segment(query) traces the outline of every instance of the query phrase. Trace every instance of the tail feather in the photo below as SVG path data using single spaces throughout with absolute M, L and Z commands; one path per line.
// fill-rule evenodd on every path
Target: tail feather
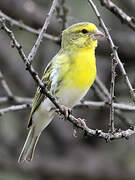
M 21 153 L 18 160 L 19 163 L 23 163 L 25 161 L 32 161 L 32 160 L 34 153 L 36 145 L 41 134 L 44 129 L 45 128 L 46 128 L 53 118 L 55 114 L 53 111 L 48 113 L 47 111 L 43 112 L 40 111 L 40 113 L 37 112 L 37 115 L 33 117 L 33 122 L 29 128 L 29 132 L 25 143 L 24 145 Z
M 32 126 L 29 131 L 26 141 L 24 145 L 21 153 L 18 160 L 19 163 L 23 163 L 25 161 L 31 161 L 33 159 L 33 155 L 35 150 L 36 145 L 38 141 L 40 134 L 37 136 L 35 136 L 35 134 L 34 129 L 36 129 Z

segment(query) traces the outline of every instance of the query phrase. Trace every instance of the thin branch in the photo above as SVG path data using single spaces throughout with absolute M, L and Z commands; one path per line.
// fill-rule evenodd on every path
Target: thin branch
M 14 102 L 20 104 L 32 104 L 33 100 L 32 98 L 23 97 L 15 96 L 14 97 Z
M 99 21 L 101 26 L 104 30 L 110 44 L 110 46 L 112 50 L 113 55 L 118 64 L 122 74 L 124 76 L 125 80 L 126 83 L 129 89 L 129 91 L 132 97 L 134 102 L 135 102 L 135 96 L 134 89 L 133 89 L 129 79 L 122 63 L 119 57 L 117 52 L 117 48 L 114 44 L 109 32 L 103 20 L 102 19 L 100 14 L 97 8 L 93 2 L 92 0 L 88 0 L 89 3 L 93 9 Z
M 79 103 L 74 106 L 74 108 L 79 107 L 87 107 L 91 109 L 100 109 L 109 108 L 109 103 L 105 101 L 84 101 L 80 103 Z M 0 104 L 6 103 L 10 102 L 20 104 L 29 104 L 31 105 L 33 101 L 33 99 L 31 98 L 24 97 L 14 96 L 13 99 L 9 99 L 8 97 L 0 97 Z M 129 105 L 122 103 L 113 103 L 113 105 L 115 109 L 116 110 L 120 110 L 129 112 L 130 111 L 135 111 L 135 107 L 134 105 L 130 105 L 129 103 Z
M 31 65 L 28 60 L 28 59 L 25 54 L 22 47 L 18 42 L 15 37 L 12 31 L 7 27 L 5 23 L 5 19 L 3 18 L 1 18 L 0 21 L 2 26 L 1 29 L 3 29 L 7 34 L 11 40 L 12 42 L 12 47 L 15 47 L 18 51 L 18 52 L 22 59 L 25 64 L 26 68 L 26 70 L 28 70 L 33 78 L 37 84 L 38 85 L 43 88 L 44 86 L 44 85 L 40 79 L 37 73 Z
M 68 9 L 65 4 L 66 4 L 66 0 L 58 0 L 58 5 L 56 6 L 56 10 L 57 16 L 56 16 L 62 27 L 61 26 L 61 31 L 63 31 L 66 27 L 67 19 Z
M 6 103 L 10 100 L 9 99 L 6 95 L 6 97 L 0 97 L 0 104 Z
M 121 22 L 126 24 L 132 29 L 135 31 L 135 17 L 131 17 L 128 15 L 121 9 L 115 4 L 110 0 L 100 0 L 102 6 L 104 6 L 109 10 L 116 16 L 121 20 Z
M 32 98 L 21 97 L 17 96 L 13 96 L 13 98 L 4 97 L 0 97 L 0 104 L 7 103 L 9 102 L 10 104 L 10 102 L 20 104 L 31 104 L 32 102 Z
M 21 46 L 17 41 L 12 31 L 8 29 L 5 23 L 4 19 L 0 19 L 0 20 L 2 27 L 2 28 L 8 35 L 13 42 L 14 46 L 18 51 L 18 52 L 20 55 L 26 66 L 26 71 L 27 69 L 37 84 L 40 88 L 42 93 L 44 93 L 59 110 L 60 113 L 66 117 L 66 113 L 64 109 L 58 103 L 55 97 L 53 97 L 47 89 L 46 90 L 45 84 L 43 84 L 39 77 L 37 73 L 29 62 L 27 57 L 25 55 L 23 50 Z M 77 127 L 85 131 L 85 133 L 89 136 L 96 136 L 104 139 L 108 141 L 108 140 L 117 139 L 125 137 L 126 138 L 134 134 L 135 134 L 135 129 L 133 126 L 132 128 L 125 131 L 115 132 L 114 134 L 110 133 L 106 133 L 101 130 L 94 130 L 87 127 L 84 121 L 76 118 L 72 115 L 69 115 L 67 118 L 68 122 L 69 121 Z
M 110 102 L 110 99 L 111 99 L 110 93 L 109 93 L 108 89 L 105 86 L 101 80 L 100 79 L 97 75 L 95 80 L 95 84 L 99 87 L 100 92 L 102 92 L 104 95 L 103 96 L 102 95 L 100 96 L 102 98 L 102 100 L 105 100 L 107 101 Z M 102 97 L 103 97 L 103 98 Z M 104 97 L 105 97 L 105 98 Z M 104 99 L 103 99 L 104 98 Z
M 7 21 L 12 25 L 14 25 L 18 27 L 34 34 L 39 35 L 39 34 L 41 30 L 39 30 L 41 29 L 37 30 L 25 24 L 21 21 L 18 21 L 8 16 L 2 12 L 0 10 L 0 17 L 2 17 L 6 19 L 6 21 Z M 60 38 L 52 35 L 50 34 L 44 33 L 43 36 L 45 38 L 51 40 L 55 42 L 59 42 L 60 40 Z
M 115 50 L 116 57 L 118 56 L 116 48 L 115 47 L 110 35 L 107 28 L 106 27 L 98 11 L 98 10 L 94 4 L 93 1 L 90 1 L 88 0 L 89 4 L 91 5 L 94 10 L 96 15 L 98 18 L 100 23 L 104 30 L 106 34 L 109 38 L 109 41 L 113 52 Z M 129 120 L 124 116 L 123 115 L 120 111 L 120 110 L 117 109 L 115 112 L 118 117 L 124 122 L 130 126 Z M 103 91 L 105 96 L 105 94 L 107 95 L 106 98 L 108 97 L 109 101 L 110 99 L 111 98 L 107 89 L 105 86 L 102 87 L 103 84 L 100 84 L 103 82 L 101 81 L 97 81 L 98 79 L 97 77 L 96 82 L 99 82 L 96 84 L 101 86 L 98 87 L 101 87 L 102 93 Z M 125 79 L 130 83 L 127 83 L 129 88 L 130 89 L 131 89 L 130 93 L 133 94 L 134 92 L 129 80 L 128 79 L 127 75 Z M 123 65 L 120 60 L 119 57 L 118 58 L 119 62 L 120 61 L 120 64 L 118 63 L 119 65 L 124 72 L 126 73 L 124 69 Z M 101 99 L 103 100 L 102 94 L 99 94 Z M 131 124 L 133 124 L 132 122 Z M 105 100 L 106 102 L 106 99 Z
M 50 22 L 50 20 L 55 9 L 57 4 L 57 0 L 54 0 L 51 7 L 47 17 L 41 30 L 35 43 L 30 53 L 29 52 L 28 60 L 30 64 L 33 60 L 40 45 L 43 38 L 44 32 L 46 32 L 48 26 Z
M 93 86 L 95 90 L 95 91 L 101 100 L 104 101 L 105 104 L 108 105 L 110 104 L 110 98 L 111 100 L 110 94 L 108 90 L 101 80 L 100 80 L 98 76 L 96 78 L 95 84 L 94 82 Z M 127 125 L 130 126 L 133 124 L 132 120 L 128 120 L 130 119 L 128 118 L 124 115 L 123 114 L 121 111 L 121 109 L 117 108 L 116 110 L 115 108 L 115 113 L 118 118 L 127 126 Z M 113 104 L 114 106 L 114 103 Z
M 120 120 L 128 127 L 134 127 L 134 123 L 135 124 L 132 119 L 129 118 L 129 115 L 128 118 L 127 118 L 123 112 L 118 109 L 115 109 L 115 113 Z
M 5 80 L 3 75 L 1 71 L 0 72 L 0 81 L 2 86 L 7 94 L 8 97 L 11 98 L 13 97 L 12 91 L 10 89 L 6 81 Z
M 115 60 L 115 59 L 112 55 L 112 67 L 111 65 L 112 69 L 111 71 L 112 71 L 111 75 L 112 74 L 111 80 L 110 95 L 111 93 L 110 108 L 110 116 L 109 129 L 112 133 L 113 132 L 115 131 L 114 122 L 114 112 L 115 110 L 113 105 L 114 103 L 114 98 L 115 98 L 114 94 L 115 84 L 115 80 L 116 72 L 115 71 L 117 63 Z
M 72 116 L 73 115 L 69 115 L 68 120 L 76 126 L 81 129 L 85 131 L 85 135 L 86 134 L 89 136 L 95 136 L 105 139 L 107 141 L 113 140 L 115 139 L 126 138 L 126 139 L 130 136 L 134 134 L 135 134 L 135 128 L 133 125 L 131 128 L 124 131 L 119 130 L 121 131 L 113 133 L 106 133 L 101 130 L 95 130 L 91 129 L 86 126 L 85 121 L 82 120 L 80 121 Z
M 98 85 L 95 83 L 92 85 L 92 87 L 99 98 L 103 101 L 109 102 L 108 101 L 108 100 L 104 94 L 100 89 Z M 83 102 L 83 100 L 80 101 Z
M 107 102 L 101 101 L 84 101 L 81 103 L 79 103 L 74 106 L 75 107 L 87 107 L 91 109 L 100 109 L 109 108 L 109 104 Z M 135 111 L 135 106 L 133 105 L 128 105 L 120 103 L 113 103 L 113 105 L 115 109 L 116 111 L 116 109 L 126 111 Z
M 0 110 L 0 116 L 4 115 L 6 113 L 20 110 L 30 108 L 30 105 L 28 104 L 23 104 L 21 105 L 14 105 L 1 109 Z

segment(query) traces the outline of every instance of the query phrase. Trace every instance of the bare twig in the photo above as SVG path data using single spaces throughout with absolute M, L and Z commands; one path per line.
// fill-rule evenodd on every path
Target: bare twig
M 12 98 L 13 96 L 12 92 L 9 87 L 7 83 L 4 79 L 4 77 L 1 71 L 0 72 L 0 79 L 1 85 L 2 85 L 4 89 L 7 94 L 8 98 Z
M 4 114 L 9 112 L 16 111 L 28 108 L 31 106 L 28 104 L 23 104 L 21 105 L 14 105 L 1 109 L 0 110 L 0 116 L 4 115 Z
M 110 94 L 108 90 L 103 83 L 99 78 L 97 75 L 95 83 L 94 82 L 93 86 L 95 90 L 95 91 L 99 97 L 103 102 L 104 103 L 107 105 L 111 104 L 110 103 L 111 98 Z M 131 126 L 133 124 L 132 120 L 128 120 L 130 119 L 123 115 L 123 113 L 121 111 L 122 109 L 117 108 L 117 110 L 115 106 L 115 113 L 119 119 L 123 122 L 124 122 L 125 125 Z M 113 105 L 115 105 L 114 102 Z
M 116 74 L 115 70 L 117 63 L 115 60 L 115 59 L 112 55 L 112 67 L 111 65 L 112 69 L 112 73 L 111 82 L 110 92 L 111 96 L 110 105 L 110 116 L 109 129 L 112 133 L 113 132 L 115 131 L 114 124 L 114 112 L 115 110 L 113 105 L 114 101 L 114 96 L 115 98 L 114 94 L 115 86 L 115 76 L 116 76 L 115 72 Z
M 130 82 L 127 75 L 122 63 L 121 62 L 118 56 L 117 50 L 116 47 L 115 47 L 110 35 L 108 30 L 103 21 L 98 11 L 98 10 L 92 0 L 88 0 L 89 3 L 92 7 L 95 12 L 95 13 L 98 18 L 101 25 L 104 30 L 106 35 L 107 35 L 112 51 L 116 60 L 119 65 L 120 69 L 122 73 L 125 78 L 127 84 L 129 88 L 131 96 L 133 97 L 133 100 L 135 100 L 135 98 L 134 91 Z M 126 121 L 126 124 L 130 124 L 128 123 L 128 119 L 124 117 L 120 111 L 121 110 L 117 110 L 115 111 L 116 113 L 123 122 L 123 119 L 125 123 Z
M 0 104 L 7 103 L 12 101 L 12 103 L 23 104 L 31 104 L 32 102 L 32 98 L 28 98 L 24 97 L 13 96 L 13 98 L 12 99 L 7 97 L 0 97 Z
M 58 19 L 62 27 L 61 26 L 61 31 L 63 31 L 66 27 L 67 20 L 68 8 L 65 6 L 66 0 L 58 0 L 58 6 L 56 8 L 57 15 L 57 19 Z
M 108 101 L 108 100 L 104 94 L 100 89 L 98 85 L 95 83 L 92 85 L 92 87 L 97 95 L 101 100 L 109 102 Z M 82 100 L 81 100 L 82 102 L 84 101 Z
M 100 23 L 100 24 L 104 30 L 106 35 L 108 38 L 108 40 L 110 44 L 110 46 L 112 50 L 113 55 L 118 64 L 122 74 L 124 76 L 125 80 L 126 83 L 129 89 L 129 91 L 135 103 L 135 96 L 134 89 L 133 89 L 129 79 L 122 63 L 119 57 L 117 52 L 117 48 L 114 44 L 109 32 L 103 20 L 102 19 L 100 14 L 97 8 L 93 2 L 92 0 L 88 0 L 89 3 L 93 9 Z
M 84 101 L 81 103 L 79 103 L 74 106 L 74 108 L 82 107 L 86 107 L 90 109 L 102 109 L 109 108 L 109 103 L 105 101 Z M 23 104 L 27 104 L 31 105 L 33 100 L 32 98 L 28 98 L 24 97 L 13 96 L 13 99 L 10 100 L 8 97 L 0 97 L 0 104 L 7 103 L 12 101 L 12 103 Z M 113 105 L 115 109 L 115 111 L 118 110 L 126 111 L 127 112 L 131 111 L 135 111 L 135 106 L 133 105 L 129 105 L 122 103 L 113 103 Z
M 6 19 L 6 21 L 7 21 L 12 25 L 14 25 L 20 28 L 35 34 L 38 35 L 39 35 L 40 31 L 40 30 L 41 29 L 37 30 L 25 24 L 21 21 L 18 21 L 8 16 L 2 12 L 0 10 L 0 17 L 2 17 Z M 60 40 L 60 38 L 52 35 L 50 34 L 44 33 L 43 36 L 45 38 L 51 40 L 55 42 L 59 42 Z
M 127 24 L 129 27 L 135 31 L 135 17 L 131 17 L 128 15 L 121 9 L 115 4 L 110 0 L 100 0 L 101 4 L 102 5 L 104 6 L 114 14 L 122 21 L 120 22 Z
M 9 99 L 7 96 L 5 97 L 0 97 L 0 104 L 7 103 Z
M 37 74 L 37 73 L 31 65 L 28 60 L 28 59 L 25 54 L 22 47 L 15 38 L 15 37 L 12 31 L 7 27 L 5 23 L 5 19 L 3 18 L 0 19 L 0 20 L 2 27 L 3 30 L 7 33 L 11 40 L 13 45 L 12 46 L 16 48 L 18 51 L 18 52 L 26 66 L 26 70 L 28 70 L 35 81 L 42 89 L 44 86 L 44 85 Z
M 134 123 L 135 124 L 132 119 L 129 118 L 129 115 L 128 118 L 127 118 L 123 112 L 118 109 L 115 109 L 115 113 L 120 120 L 128 127 L 134 127 Z
M 57 0 L 54 0 L 51 7 L 47 17 L 41 30 L 35 43 L 30 53 L 29 52 L 28 60 L 30 64 L 34 58 L 39 47 L 43 38 L 44 33 L 47 29 L 48 26 L 50 22 L 50 20 L 55 9 L 57 4 Z
M 107 88 L 105 86 L 101 80 L 100 79 L 97 75 L 95 80 L 95 84 L 99 87 L 100 92 L 102 92 L 104 95 L 103 96 L 101 95 L 100 98 L 102 98 L 102 100 L 106 100 L 106 101 L 110 102 L 111 97 L 110 94 Z M 103 97 L 103 98 L 102 98 Z
M 109 108 L 109 104 L 107 102 L 101 101 L 84 101 L 81 103 L 79 103 L 74 106 L 77 107 L 84 107 L 82 106 L 86 107 L 85 106 L 91 109 L 100 109 Z M 119 110 L 128 111 L 135 111 L 135 106 L 133 105 L 128 105 L 120 103 L 113 103 L 114 108 Z

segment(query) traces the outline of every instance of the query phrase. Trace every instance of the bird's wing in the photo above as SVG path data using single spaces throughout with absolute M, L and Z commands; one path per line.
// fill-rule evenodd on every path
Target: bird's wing
M 42 93 L 41 92 L 39 87 L 38 87 L 36 92 L 32 106 L 32 107 L 29 118 L 28 125 L 28 129 L 32 124 L 32 117 L 33 115 L 40 106 L 44 99 L 46 98 L 44 94 Z M 46 83 L 46 87 L 49 91 L 51 86 L 51 82 L 52 80 L 50 78 L 50 76 L 53 70 L 52 64 L 52 60 L 47 66 L 44 72 L 44 76 L 42 77 L 42 81 L 45 85 Z
M 47 85 L 46 86 L 47 90 L 51 91 L 52 94 L 55 94 L 58 90 L 60 86 L 63 79 L 64 74 L 68 71 L 69 67 L 68 69 L 69 64 L 67 63 L 68 61 L 67 56 L 63 55 L 59 55 L 59 56 L 54 57 L 52 61 L 48 64 L 44 72 L 44 74 L 42 78 L 42 82 Z M 28 124 L 28 128 L 31 127 L 32 123 L 32 117 L 33 115 L 37 110 L 40 106 L 43 101 L 45 100 L 46 96 L 42 93 L 41 92 L 39 87 L 38 87 L 35 95 L 32 107 L 29 118 Z

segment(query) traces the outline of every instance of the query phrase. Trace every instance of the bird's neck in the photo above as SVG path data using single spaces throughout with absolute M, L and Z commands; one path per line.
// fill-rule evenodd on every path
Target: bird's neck
M 78 46 L 75 44 L 66 43 L 66 44 L 62 42 L 62 45 L 61 46 L 63 50 L 71 52 L 76 51 L 86 51 L 84 50 L 89 51 L 90 51 L 94 53 L 97 46 L 97 41 L 92 41 L 91 43 L 87 45 L 85 43 L 84 46 Z

